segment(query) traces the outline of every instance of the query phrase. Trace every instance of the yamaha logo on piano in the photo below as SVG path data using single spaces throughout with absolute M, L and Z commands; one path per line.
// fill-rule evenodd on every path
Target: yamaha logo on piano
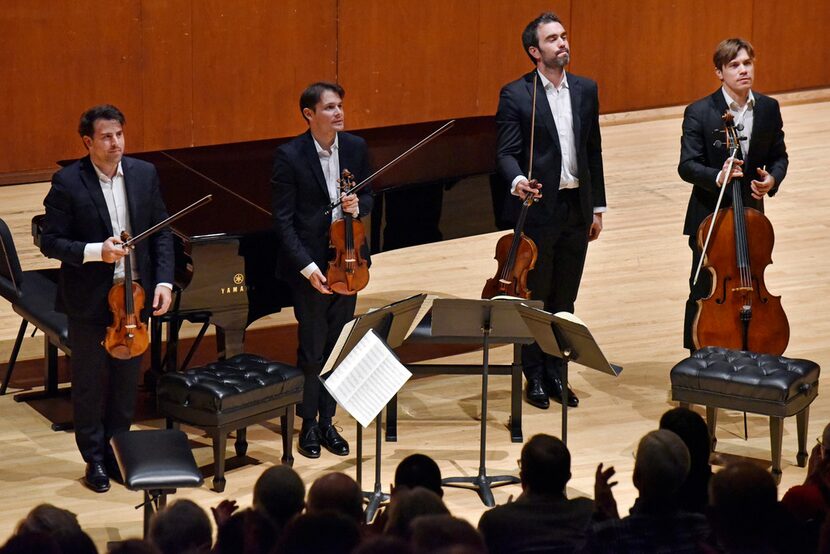
M 247 291 L 247 288 L 244 284 L 244 275 L 240 273 L 236 273 L 233 277 L 234 286 L 226 287 L 220 287 L 220 294 L 224 295 L 229 294 L 242 293 Z

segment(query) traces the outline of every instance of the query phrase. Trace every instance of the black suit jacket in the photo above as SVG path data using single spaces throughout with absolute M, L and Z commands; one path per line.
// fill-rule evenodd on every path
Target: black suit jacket
M 110 217 L 101 187 L 90 158 L 88 156 L 62 169 L 53 175 L 51 188 L 44 201 L 46 213 L 43 223 L 41 250 L 45 256 L 58 259 L 61 263 L 56 309 L 75 319 L 91 323 L 109 324 L 112 320 L 106 296 L 113 283 L 114 264 L 102 262 L 82 263 L 85 244 L 101 242 L 118 233 L 112 229 Z M 123 156 L 122 162 L 129 214 L 133 235 L 137 235 L 168 216 L 159 189 L 158 175 L 153 164 Z M 135 245 L 135 251 L 142 283 L 147 294 L 143 316 L 148 317 L 151 307 L 153 290 L 159 282 L 173 283 L 174 264 L 172 234 L 169 229 L 164 229 Z
M 584 221 L 590 224 L 594 207 L 606 207 L 605 186 L 601 150 L 601 137 L 598 119 L 599 108 L 597 86 L 594 81 L 568 73 L 577 159 L 580 200 Z M 509 186 L 518 174 L 527 176 L 530 150 L 530 130 L 532 114 L 534 71 L 502 87 L 496 118 L 498 131 L 497 166 L 501 176 Z M 530 226 L 551 224 L 559 186 L 561 169 L 561 152 L 557 131 L 541 79 L 537 80 L 536 117 L 532 177 L 543 183 L 542 200 L 528 211 L 527 222 Z M 521 199 L 511 194 L 507 203 L 505 217 L 515 223 L 521 208 Z
M 688 106 L 684 114 L 680 161 L 678 167 L 678 173 L 683 180 L 694 185 L 691 194 L 687 209 L 683 231 L 685 235 L 695 235 L 702 221 L 714 211 L 720 189 L 714 181 L 728 155 L 727 148 L 713 144 L 717 140 L 723 141 L 723 134 L 714 131 L 723 128 L 722 114 L 728 109 L 721 88 L 712 94 Z M 755 102 L 753 117 L 753 127 L 748 157 L 744 160 L 742 184 L 742 198 L 745 206 L 763 210 L 763 201 L 751 198 L 750 180 L 758 179 L 757 168 L 765 166 L 775 179 L 775 184 L 768 194 L 773 197 L 787 173 L 788 162 L 779 104 L 776 100 L 753 91 Z M 724 195 L 724 206 L 731 206 L 731 192 L 728 188 Z
M 319 159 L 311 133 L 308 131 L 277 149 L 271 178 L 273 218 L 280 245 L 280 254 L 277 267 L 278 274 L 287 279 L 297 279 L 302 269 L 314 261 L 325 275 L 329 257 L 329 230 L 331 223 L 331 216 L 324 213 L 330 199 Z M 364 139 L 341 131 L 338 135 L 340 170 L 348 169 L 354 176 L 356 185 L 369 176 L 368 149 Z M 373 201 L 370 189 L 364 188 L 358 195 L 360 217 L 371 213 Z M 361 253 L 369 260 L 368 248 Z

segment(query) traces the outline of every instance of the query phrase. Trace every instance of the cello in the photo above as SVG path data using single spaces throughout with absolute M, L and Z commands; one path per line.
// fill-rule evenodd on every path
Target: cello
M 494 277 L 487 280 L 481 294 L 481 299 L 490 299 L 496 296 L 505 295 L 521 298 L 530 299 L 531 293 L 526 284 L 528 273 L 535 267 L 538 251 L 534 241 L 524 234 L 523 230 L 529 207 L 539 199 L 532 194 L 527 194 L 522 203 L 522 208 L 513 232 L 500 237 L 497 242 L 494 257 L 498 263 L 497 270 Z M 537 188 L 538 181 L 532 179 L 535 130 L 536 100 L 538 71 L 534 75 L 529 156 L 528 181 L 531 188 Z
M 693 337 L 696 348 L 715 346 L 778 355 L 785 351 L 789 338 L 789 325 L 779 297 L 769 293 L 764 282 L 764 270 L 770 263 L 774 237 L 772 225 L 763 213 L 753 208 L 744 207 L 740 178 L 733 178 L 729 184 L 733 201 L 730 207 L 718 210 L 728 183 L 721 184 L 721 192 L 714 212 L 703 221 L 698 229 L 697 240 L 702 253 L 695 277 L 695 283 L 703 266 L 712 274 L 712 290 L 709 296 L 698 301 L 698 311 L 693 323 Z M 723 181 L 731 174 L 735 157 L 740 150 L 739 138 L 732 114 L 728 111 L 723 115 L 726 146 L 730 151 L 730 162 Z
M 328 285 L 335 293 L 343 295 L 354 295 L 367 286 L 369 279 L 368 261 L 362 256 L 362 250 L 365 246 L 365 233 L 363 225 L 359 220 L 355 221 L 351 213 L 344 211 L 343 217 L 333 222 L 330 228 L 330 246 L 334 253 L 333 258 L 329 262 L 326 277 Z M 355 187 L 354 177 L 348 169 L 344 169 L 339 180 L 340 190 L 343 195 L 349 195 Z

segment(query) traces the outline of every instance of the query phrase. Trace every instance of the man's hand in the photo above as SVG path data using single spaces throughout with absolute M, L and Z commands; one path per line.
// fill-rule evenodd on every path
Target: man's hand
M 359 201 L 357 195 L 353 194 L 345 195 L 341 194 L 342 207 L 343 211 L 349 213 L 354 217 L 359 217 Z
M 727 158 L 724 163 L 722 168 L 717 177 L 717 185 L 720 187 L 729 182 L 734 178 L 738 178 L 743 177 L 742 167 L 743 163 L 743 160 L 737 159 Z M 729 168 L 730 162 L 732 163 L 732 170 L 728 177 L 724 179 L 724 176 Z
M 309 280 L 312 286 L 319 292 L 323 294 L 333 294 L 332 290 L 328 287 L 326 278 L 319 270 L 315 270 L 309 277 Z
M 603 228 L 602 219 L 602 213 L 594 213 L 592 223 L 589 229 L 589 242 L 597 239 L 599 236 Z
M 537 201 L 542 198 L 541 189 L 543 185 L 534 179 L 529 181 L 526 178 L 517 183 L 515 189 L 515 193 L 524 200 L 528 195 L 532 195 L 535 201 Z
M 613 495 L 612 488 L 618 484 L 616 481 L 610 482 L 616 471 L 613 466 L 603 471 L 603 465 L 601 462 L 596 470 L 594 491 L 595 513 L 600 520 L 611 519 L 618 519 L 619 516 L 616 502 Z
M 153 315 L 158 316 L 164 315 L 168 310 L 172 302 L 172 292 L 168 287 L 157 285 L 154 292 L 154 296 L 152 306 L 154 308 Z
M 129 249 L 122 247 L 122 242 L 120 238 L 114 236 L 107 239 L 102 246 L 102 260 L 107 263 L 114 263 L 124 257 L 128 253 Z
M 775 184 L 775 180 L 773 176 L 763 168 L 757 168 L 757 172 L 761 180 L 752 180 L 751 183 L 752 197 L 758 200 L 760 200 L 772 189 Z

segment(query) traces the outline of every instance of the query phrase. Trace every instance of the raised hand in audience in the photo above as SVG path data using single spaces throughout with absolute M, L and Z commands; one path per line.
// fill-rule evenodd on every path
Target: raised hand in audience
M 211 507 L 211 512 L 218 529 L 223 526 L 239 508 L 238 503 L 234 500 L 226 500 L 221 501 L 216 507 Z
M 612 519 L 619 519 L 619 515 L 616 501 L 613 495 L 612 488 L 619 483 L 616 481 L 611 481 L 616 472 L 613 465 L 604 470 L 601 462 L 597 468 L 595 478 L 594 492 L 595 514 L 595 519 L 599 520 Z

